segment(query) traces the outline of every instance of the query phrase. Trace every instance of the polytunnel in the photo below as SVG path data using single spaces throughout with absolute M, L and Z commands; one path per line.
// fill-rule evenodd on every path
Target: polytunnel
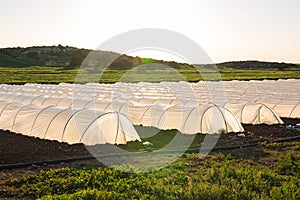
M 12 93 L 8 93 L 10 94 L 6 96 L 5 94 L 4 99 L 1 99 L 9 102 L 13 102 L 18 96 L 21 96 L 18 94 Z
M 278 115 L 282 117 L 293 118 L 300 118 L 300 101 L 280 101 L 280 102 L 274 105 L 273 108 L 276 113 L 278 113 Z
M 255 103 L 239 101 L 229 101 L 223 106 L 226 108 L 236 116 L 238 120 L 242 123 L 249 124 L 283 124 L 283 122 L 273 109 L 261 103 Z
M 179 97 L 181 98 L 173 97 L 168 98 L 164 97 L 133 97 L 128 100 L 128 101 L 140 104 L 152 104 L 171 105 L 176 105 L 191 106 L 195 106 L 208 100 L 208 98 L 204 98 L 199 101 L 199 99 L 193 98 L 185 98 Z
M 163 129 L 176 129 L 185 134 L 205 133 L 209 134 L 225 132 L 225 133 L 232 132 L 243 132 L 244 130 L 242 126 L 235 116 L 231 114 L 228 110 L 220 106 L 212 104 L 199 104 L 201 105 L 188 107 L 176 105 L 177 106 L 172 106 L 165 110 L 165 111 L 158 121 L 158 128 Z
M 176 100 L 175 98 L 166 98 L 158 97 L 160 98 L 154 97 L 142 97 L 138 98 L 134 97 L 136 98 L 132 98 L 129 100 L 140 104 L 158 104 L 169 105 L 173 105 Z
M 13 93 L 7 92 L 0 92 L 0 100 L 3 101 L 7 99 L 10 95 L 13 95 Z
M 268 104 L 280 117 L 293 118 L 300 118 L 300 101 L 294 100 L 289 100 L 275 99 L 271 101 L 269 100 L 263 99 L 261 100 L 256 101 L 259 102 L 264 102 L 264 104 Z
M 159 118 L 163 113 L 167 106 L 160 105 L 154 104 L 140 104 L 132 102 L 131 101 L 128 105 L 127 103 L 127 115 L 132 122 L 133 124 L 137 125 L 158 127 L 158 122 Z
M 126 114 L 127 101 L 119 101 L 103 100 L 99 99 L 101 100 L 94 99 L 96 100 L 89 101 L 85 106 L 87 108 L 91 108 L 95 109 L 104 110 L 116 111 L 120 112 L 124 114 Z
M 140 124 L 144 126 L 152 126 L 163 130 L 174 129 L 178 129 L 181 133 L 186 134 L 206 133 L 210 134 L 222 132 L 243 132 L 244 130 L 242 126 L 236 117 L 226 109 L 220 106 L 212 104 L 202 104 L 195 106 L 187 106 L 173 105 L 175 106 L 149 105 L 133 103 L 128 105 L 128 116 L 134 124 Z
M 80 109 L 64 108 L 54 106 L 42 107 L 30 104 L 29 105 L 25 105 L 15 102 L 11 103 L 4 101 L 0 101 L 0 129 L 8 130 L 25 135 L 46 139 L 56 140 L 62 142 L 66 142 L 70 144 L 77 143 L 83 143 L 86 145 L 91 145 L 108 143 L 115 144 L 126 144 L 128 141 L 141 140 L 129 119 L 122 114 L 115 112 L 111 112 L 82 108 Z

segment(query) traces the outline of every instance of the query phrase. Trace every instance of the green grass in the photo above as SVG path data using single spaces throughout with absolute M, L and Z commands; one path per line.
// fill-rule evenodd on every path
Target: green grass
M 168 150 L 175 150 L 188 149 L 193 150 L 199 148 L 204 140 L 206 134 L 201 134 L 189 135 L 183 134 L 176 130 L 175 129 L 171 130 L 160 130 L 154 127 L 146 127 L 135 125 L 134 127 L 143 141 L 147 141 L 153 144 L 149 146 L 144 145 L 138 141 L 129 142 L 125 145 L 119 145 L 117 146 L 127 151 L 136 152 L 152 152 L 160 149 L 168 145 Z
M 146 70 L 148 69 L 122 70 L 115 70 L 107 69 L 99 79 L 99 71 L 92 69 L 81 70 L 79 74 L 77 69 L 66 69 L 62 67 L 32 66 L 33 67 L 14 68 L 4 67 L 0 67 L 1 74 L 0 83 L 14 84 L 37 83 L 50 83 L 57 84 L 63 82 L 74 83 L 74 81 L 79 82 L 91 82 L 112 83 L 120 81 L 125 82 L 131 82 L 148 81 L 152 82 L 167 81 L 187 81 L 196 82 L 202 80 L 217 80 L 221 78 L 224 80 L 249 80 L 253 79 L 257 80 L 268 79 L 281 79 L 293 78 L 300 79 L 300 68 L 294 68 L 284 71 L 280 71 L 276 69 L 268 70 L 263 69 L 259 70 L 248 70 L 226 69 L 219 69 L 219 72 L 214 70 L 202 68 L 199 72 L 193 68 L 175 70 L 170 68 L 164 69 Z
M 300 68 L 293 68 L 286 70 L 282 71 L 275 69 L 269 69 L 251 70 L 223 69 L 220 70 L 222 77 L 223 80 L 235 80 L 233 79 L 240 80 L 252 80 L 275 79 L 288 79 L 292 78 L 299 79 L 300 77 Z
M 19 68 L 11 68 L 1 67 L 0 70 L 1 72 L 0 83 L 15 84 L 36 83 L 50 83 L 57 84 L 61 82 L 74 82 L 77 72 L 77 70 L 65 70 L 64 71 L 62 67 L 47 67 L 33 66 L 35 67 Z
M 257 160 L 242 159 L 220 153 L 211 155 L 205 158 L 199 158 L 197 154 L 187 154 L 185 158 L 180 158 L 172 164 L 159 170 L 149 173 L 128 173 L 119 171 L 113 168 L 105 167 L 79 168 L 66 168 L 43 170 L 36 174 L 28 175 L 24 175 L 20 178 L 13 178 L 0 182 L 0 188 L 12 197 L 19 198 L 66 199 L 287 199 L 291 200 L 300 198 L 300 156 L 298 151 L 294 151 L 291 145 L 286 146 L 282 144 L 280 153 L 271 144 L 269 151 L 276 151 L 275 157 L 263 158 L 275 161 L 273 166 L 262 164 Z M 122 168 L 130 168 L 133 172 L 135 169 L 127 165 Z M 269 148 L 267 144 L 262 148 Z

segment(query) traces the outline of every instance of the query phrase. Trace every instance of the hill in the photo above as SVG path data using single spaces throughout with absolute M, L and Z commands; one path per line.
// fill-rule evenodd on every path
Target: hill
M 236 61 L 234 62 L 228 62 L 217 64 L 218 68 L 223 68 L 242 69 L 272 69 L 276 68 L 280 70 L 288 69 L 290 68 L 297 67 L 297 65 L 295 64 L 285 63 L 271 62 L 253 61 Z
M 74 47 L 58 45 L 59 46 L 40 46 L 23 48 L 19 47 L 13 48 L 4 48 L 0 49 L 0 66 L 5 67 L 12 67 L 19 68 L 33 66 L 62 66 L 68 69 L 78 68 L 84 62 L 85 65 L 98 66 L 107 58 L 113 58 L 114 62 L 110 64 L 109 68 L 114 69 L 129 69 L 135 66 L 146 63 L 157 63 L 166 65 L 176 69 L 183 69 L 192 67 L 191 65 L 184 63 L 180 63 L 173 61 L 168 61 L 149 59 L 145 59 L 137 57 L 133 57 L 126 55 L 113 52 L 96 50 L 98 51 L 86 49 L 81 49 Z M 234 62 L 225 62 L 216 64 L 217 68 L 246 69 L 277 69 L 282 70 L 296 67 L 298 66 L 294 64 L 271 62 L 249 61 L 238 61 Z M 203 67 L 208 68 L 212 67 L 212 65 L 197 65 Z M 88 60 L 84 59 L 90 54 Z

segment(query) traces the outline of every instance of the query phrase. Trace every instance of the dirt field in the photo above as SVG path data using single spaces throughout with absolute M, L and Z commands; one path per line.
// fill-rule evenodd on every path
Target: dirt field
M 4 165 L 11 164 L 42 161 L 49 160 L 55 160 L 78 157 L 85 156 L 91 156 L 83 144 L 77 144 L 71 145 L 54 141 L 40 139 L 21 135 L 2 130 L 0 133 L 0 139 L 1 143 L 0 148 L 0 167 Z M 265 141 L 271 141 L 279 139 L 300 136 L 300 129 L 286 127 L 289 125 L 293 125 L 300 123 L 300 119 L 282 119 L 285 121 L 285 125 L 244 125 L 245 130 L 244 135 L 246 136 L 240 136 L 236 133 L 222 134 L 215 148 L 229 146 L 241 146 L 247 144 L 259 143 Z M 58 168 L 67 166 L 72 167 L 79 167 L 101 165 L 97 160 L 93 159 L 69 162 L 60 162 L 55 164 L 33 165 L 24 168 L 14 169 L 4 169 L 0 170 L 0 180 L 2 180 L 12 176 L 17 177 L 23 174 L 34 173 L 42 169 Z M 236 157 L 252 159 L 256 159 L 260 156 L 261 148 L 259 145 L 257 146 L 239 149 L 225 150 L 213 151 L 216 152 L 221 152 L 225 154 L 229 153 Z M 273 163 L 265 163 L 269 165 Z

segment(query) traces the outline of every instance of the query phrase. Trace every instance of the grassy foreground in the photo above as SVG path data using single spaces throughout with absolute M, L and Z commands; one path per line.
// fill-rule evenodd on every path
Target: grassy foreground
M 79 74 L 77 69 L 66 69 L 62 67 L 32 66 L 34 67 L 16 68 L 0 67 L 1 74 L 0 79 L 0 84 L 14 84 L 37 83 L 48 83 L 57 84 L 63 82 L 73 83 L 75 82 L 92 82 L 111 83 L 120 81 L 127 82 L 150 81 L 154 82 L 161 81 L 177 81 L 184 80 L 194 82 L 202 80 L 215 80 L 221 78 L 224 80 L 251 80 L 274 79 L 284 79 L 293 78 L 300 79 L 300 67 L 288 69 L 282 71 L 275 69 L 262 69 L 244 70 L 225 68 L 219 70 L 219 72 L 205 68 L 199 70 L 198 72 L 195 68 L 180 69 L 174 70 L 169 68 L 167 69 L 155 69 L 150 70 L 138 69 L 129 71 L 123 70 L 113 70 L 109 69 L 104 72 L 100 79 L 99 76 L 99 71 L 92 69 L 81 70 Z
M 119 171 L 113 168 L 106 167 L 86 168 L 64 168 L 47 170 L 31 175 L 24 175 L 20 178 L 11 178 L 0 183 L 0 187 L 2 191 L 6 191 L 6 197 L 25 198 L 58 199 L 215 199 L 287 199 L 291 200 L 300 198 L 300 142 L 295 142 L 291 143 L 284 143 L 262 144 L 262 150 L 261 154 L 252 159 L 238 158 L 229 154 L 219 153 L 213 154 L 205 158 L 199 158 L 198 154 L 188 154 L 167 167 L 161 169 L 150 173 L 128 173 Z M 241 150 L 245 155 L 252 151 L 251 147 Z M 132 171 L 136 170 L 128 166 L 122 166 Z

